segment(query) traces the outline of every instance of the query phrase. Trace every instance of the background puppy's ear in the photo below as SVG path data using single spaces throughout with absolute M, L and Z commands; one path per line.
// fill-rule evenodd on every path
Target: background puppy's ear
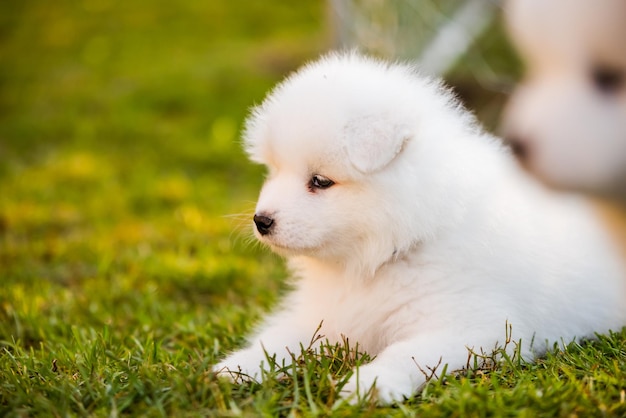
M 380 170 L 389 164 L 402 150 L 404 145 L 411 136 L 411 132 L 408 127 L 398 124 L 384 116 L 365 116 L 353 120 L 344 126 L 344 149 L 351 164 L 362 173 L 371 173 Z

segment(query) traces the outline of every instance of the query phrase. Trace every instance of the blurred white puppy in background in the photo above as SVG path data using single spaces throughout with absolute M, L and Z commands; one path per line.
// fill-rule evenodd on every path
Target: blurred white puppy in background
M 505 323 L 512 325 L 512 339 L 521 341 L 521 353 L 529 360 L 555 342 L 567 342 L 626 325 L 626 284 L 623 267 L 585 201 L 548 192 L 519 168 L 506 148 L 478 127 L 475 121 L 439 83 L 422 78 L 411 67 L 384 63 L 351 53 L 330 55 L 301 69 L 276 87 L 248 118 L 244 138 L 247 151 L 253 161 L 266 165 L 269 173 L 259 196 L 254 219 L 257 238 L 288 259 L 293 275 L 293 290 L 239 351 L 235 351 L 213 368 L 218 374 L 259 379 L 267 366 L 266 352 L 280 364 L 309 343 L 322 320 L 321 334 L 333 344 L 346 336 L 375 359 L 358 370 L 342 389 L 345 397 L 363 395 L 375 384 L 375 397 L 385 403 L 411 396 L 426 381 L 424 371 L 447 363 L 449 372 L 465 367 L 469 350 L 489 352 L 506 339 Z
M 529 170 L 550 185 L 560 188 L 588 192 L 626 202 L 626 0 L 508 0 L 504 6 L 504 14 L 511 37 L 526 65 L 526 76 L 511 98 L 505 114 L 503 126 L 507 138 L 512 144 L 520 159 Z

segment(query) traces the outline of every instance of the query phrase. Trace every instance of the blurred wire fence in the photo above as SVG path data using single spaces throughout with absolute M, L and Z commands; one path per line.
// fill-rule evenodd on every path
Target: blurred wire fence
M 398 58 L 418 61 L 423 71 L 436 75 L 446 74 L 469 48 L 473 41 L 485 31 L 496 14 L 499 4 L 499 0 L 329 0 L 330 13 L 334 27 L 336 48 L 357 48 L 368 53 L 387 58 Z

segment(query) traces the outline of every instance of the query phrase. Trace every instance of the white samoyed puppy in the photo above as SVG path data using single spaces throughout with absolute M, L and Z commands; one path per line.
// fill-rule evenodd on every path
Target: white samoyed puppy
M 521 352 L 527 359 L 545 351 L 548 344 L 620 329 L 626 322 L 626 283 L 622 264 L 584 201 L 550 194 L 522 171 L 505 147 L 478 127 L 474 119 L 438 82 L 422 78 L 409 66 L 388 64 L 353 53 L 329 55 L 303 68 L 277 86 L 247 120 L 244 141 L 251 160 L 266 165 L 269 172 L 258 201 L 254 218 L 257 238 L 287 258 L 294 275 L 293 288 L 277 311 L 267 318 L 243 349 L 233 353 L 213 368 L 219 374 L 242 373 L 252 378 L 261 378 L 261 369 L 267 367 L 266 352 L 280 363 L 307 346 L 322 320 L 321 334 L 333 344 L 345 336 L 375 358 L 352 375 L 343 389 L 344 396 L 362 396 L 375 384 L 374 392 L 380 402 L 391 402 L 411 395 L 427 380 L 423 371 L 447 364 L 450 371 L 465 367 L 469 349 L 480 352 L 504 343 L 506 323 L 512 325 L 512 338 L 522 342 Z
M 510 0 L 504 4 L 504 16 L 513 41 L 526 65 L 526 76 L 511 98 L 503 123 L 504 134 L 513 144 L 525 166 L 548 184 L 561 188 L 594 193 L 602 196 L 626 200 L 626 0 Z

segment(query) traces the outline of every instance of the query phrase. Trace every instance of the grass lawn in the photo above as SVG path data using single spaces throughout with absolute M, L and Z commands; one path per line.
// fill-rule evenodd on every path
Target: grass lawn
M 337 389 L 354 363 L 368 360 L 343 347 L 329 347 L 321 354 L 302 352 L 300 366 L 287 378 L 270 377 L 262 384 L 234 385 L 218 379 L 207 370 L 225 351 L 236 348 L 257 318 L 275 303 L 283 289 L 284 266 L 279 259 L 252 243 L 249 219 L 263 172 L 247 162 L 236 140 L 246 111 L 283 75 L 330 45 L 324 1 L 179 1 L 59 0 L 8 1 L 0 2 L 0 416 L 307 416 L 311 415 L 362 416 L 626 416 L 626 331 L 550 353 L 538 363 L 526 364 L 515 358 L 443 379 L 433 379 L 422 394 L 401 405 L 383 408 L 367 402 L 351 406 L 337 401 Z

